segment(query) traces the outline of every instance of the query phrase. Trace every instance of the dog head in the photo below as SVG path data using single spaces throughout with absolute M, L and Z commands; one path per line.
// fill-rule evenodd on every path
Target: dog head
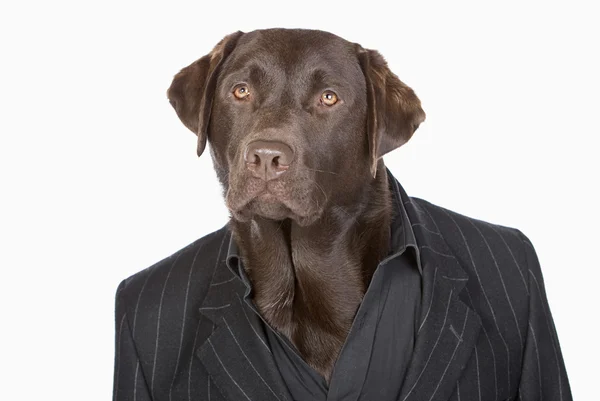
M 180 71 L 174 78 L 167 95 L 183 124 L 198 136 L 197 154 L 202 155 L 208 141 L 214 166 L 223 188 L 227 206 L 235 220 L 246 221 L 256 215 L 275 220 L 290 218 L 304 226 L 316 222 L 328 207 L 348 207 L 364 198 L 369 182 L 375 178 L 380 157 L 408 141 L 426 116 L 415 93 L 392 73 L 379 53 L 323 31 L 288 29 L 268 29 L 246 33 L 238 32 L 226 36 L 211 52 Z

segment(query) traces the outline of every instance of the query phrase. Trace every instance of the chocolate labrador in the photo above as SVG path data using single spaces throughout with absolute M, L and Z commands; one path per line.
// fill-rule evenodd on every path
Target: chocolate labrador
M 293 343 L 307 363 L 328 379 L 376 267 L 388 252 L 391 200 L 382 156 L 407 142 L 425 117 L 419 100 L 412 89 L 399 80 L 379 53 L 326 32 L 310 30 L 269 29 L 228 35 L 208 54 L 184 68 L 176 75 L 168 91 L 168 97 L 182 122 L 197 136 L 197 154 L 202 156 L 208 140 L 211 155 L 231 218 L 229 223 L 253 289 L 253 299 L 263 318 Z

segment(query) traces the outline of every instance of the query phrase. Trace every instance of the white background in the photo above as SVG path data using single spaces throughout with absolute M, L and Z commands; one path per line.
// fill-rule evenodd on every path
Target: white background
M 401 79 L 416 90 L 428 117 L 409 143 L 384 159 L 409 194 L 478 219 L 522 229 L 537 249 L 575 400 L 591 398 L 597 388 L 598 338 L 598 255 L 599 109 L 598 14 L 589 2 L 500 2 L 496 5 L 460 1 L 391 6 L 378 1 L 270 3 L 221 1 L 156 3 L 127 1 L 79 2 L 3 2 L 0 11 L 0 178 L 0 219 L 1 399 L 108 400 L 112 392 L 115 290 L 122 279 L 156 262 L 202 236 L 223 226 L 228 217 L 208 153 L 198 160 L 195 153 L 195 137 L 179 121 L 164 95 L 175 72 L 208 52 L 222 37 L 234 31 L 271 27 L 300 27 L 327 30 L 381 52 Z

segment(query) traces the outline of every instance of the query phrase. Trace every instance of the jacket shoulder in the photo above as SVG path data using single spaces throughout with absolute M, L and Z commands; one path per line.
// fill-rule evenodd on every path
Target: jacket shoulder
M 227 225 L 199 239 L 153 265 L 130 276 L 122 281 L 117 290 L 115 302 L 115 316 L 117 327 L 117 340 L 130 336 L 129 344 L 134 344 L 135 356 L 139 363 L 141 375 L 149 383 L 147 379 L 151 377 L 157 384 L 151 389 L 169 390 L 172 377 L 170 373 L 176 369 L 182 345 L 193 343 L 200 327 L 198 309 L 206 296 L 219 260 L 223 258 L 229 236 Z M 156 366 L 160 366 L 158 373 L 154 375 Z M 210 325 L 205 325 L 203 330 L 210 329 Z
M 166 303 L 164 298 L 171 295 L 192 294 L 196 297 L 203 298 L 207 291 L 220 253 L 225 251 L 228 234 L 227 224 L 221 228 L 200 238 L 154 264 L 122 280 L 116 292 L 116 299 L 127 304 L 129 308 L 134 308 L 136 315 L 141 303 L 147 311 L 149 304 L 158 304 L 159 302 Z
M 439 230 L 450 247 L 454 250 L 455 246 L 463 247 L 468 244 L 469 240 L 479 239 L 486 243 L 494 248 L 503 245 L 513 250 L 522 250 L 524 246 L 529 240 L 518 228 L 483 220 L 466 215 L 435 204 L 421 198 L 411 197 L 411 201 L 423 209 Z
M 482 282 L 489 281 L 503 285 L 507 290 L 524 294 L 528 294 L 528 271 L 529 267 L 528 252 L 532 246 L 527 237 L 517 228 L 487 221 L 471 217 L 418 198 L 413 198 L 413 202 L 424 211 L 425 218 L 431 221 L 463 268 L 475 282 Z

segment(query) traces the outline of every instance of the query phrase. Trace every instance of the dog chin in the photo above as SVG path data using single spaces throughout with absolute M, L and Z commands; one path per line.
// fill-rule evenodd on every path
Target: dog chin
M 318 220 L 322 213 L 322 211 L 297 210 L 287 205 L 275 196 L 269 193 L 264 193 L 247 202 L 242 208 L 235 210 L 230 209 L 233 218 L 242 222 L 247 222 L 258 216 L 271 220 L 280 221 L 288 218 L 294 221 L 301 226 L 307 226 L 312 224 Z

